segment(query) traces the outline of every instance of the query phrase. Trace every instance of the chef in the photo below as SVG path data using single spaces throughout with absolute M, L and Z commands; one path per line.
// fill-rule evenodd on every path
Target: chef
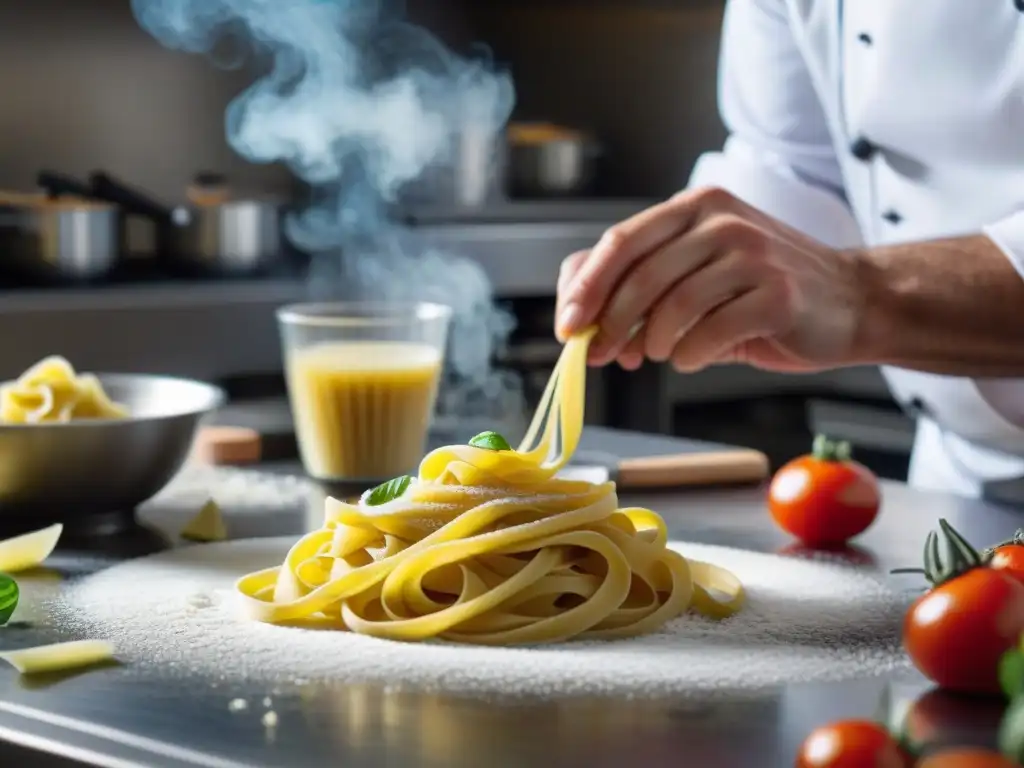
M 591 363 L 637 368 L 643 360 L 668 361 L 681 372 L 734 361 L 773 371 L 802 373 L 853 365 L 880 364 L 896 399 L 919 418 L 909 480 L 914 486 L 976 496 L 1024 475 L 1024 0 L 727 0 L 719 73 L 719 106 L 729 134 L 723 149 L 700 156 L 685 191 L 611 228 L 593 249 L 566 258 L 559 281 L 558 335 L 598 322 L 601 330 L 591 349 Z

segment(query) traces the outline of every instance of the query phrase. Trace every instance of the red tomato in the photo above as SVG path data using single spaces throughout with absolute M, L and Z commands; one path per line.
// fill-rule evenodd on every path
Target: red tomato
M 1000 694 L 1001 690 L 997 675 L 1000 656 L 1017 642 L 1024 630 L 1024 585 L 1004 573 L 985 567 L 974 567 L 939 584 L 917 599 L 906 614 L 903 627 L 903 644 L 914 665 L 928 678 L 945 689 L 961 692 Z
M 1007 544 L 996 547 L 989 562 L 989 567 L 999 570 L 1011 575 L 1019 581 L 1024 582 L 1024 545 L 1014 544 Z
M 1020 768 L 1020 764 L 1008 758 L 997 752 L 978 748 L 957 748 L 944 750 L 924 758 L 916 764 L 917 768 Z
M 841 544 L 866 530 L 877 517 L 881 496 L 877 479 L 870 470 L 849 458 L 849 444 L 834 443 L 819 435 L 815 442 L 812 454 L 796 458 L 780 468 L 771 481 L 768 498 L 770 512 L 777 525 L 805 543 L 814 546 Z
M 829 724 L 815 729 L 802 744 L 794 768 L 908 768 L 911 764 L 910 759 L 882 725 L 868 720 L 846 720 Z

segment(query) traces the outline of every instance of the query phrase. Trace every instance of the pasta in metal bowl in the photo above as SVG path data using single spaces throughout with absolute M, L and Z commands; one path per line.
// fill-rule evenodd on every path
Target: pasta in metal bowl
M 97 377 L 91 374 L 78 374 L 65 357 L 49 356 L 32 366 L 16 380 L 0 384 L 0 424 L 25 424 L 64 423 L 86 419 L 124 419 L 130 415 L 127 406 L 115 402 L 108 396 Z

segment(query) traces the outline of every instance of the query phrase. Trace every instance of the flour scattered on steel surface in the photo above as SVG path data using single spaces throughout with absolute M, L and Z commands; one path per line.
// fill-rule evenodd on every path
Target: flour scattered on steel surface
M 187 509 L 194 514 L 204 503 L 212 498 L 224 511 L 278 511 L 282 508 L 307 503 L 312 486 L 309 481 L 301 477 L 242 469 L 210 466 L 202 464 L 192 464 L 183 469 L 158 495 L 144 505 L 143 509 L 151 507 L 167 507 Z
M 829 681 L 885 674 L 909 668 L 899 644 L 899 623 L 910 597 L 890 591 L 877 575 L 837 564 L 796 560 L 726 548 L 684 543 L 673 545 L 690 558 L 705 559 L 732 570 L 748 587 L 748 605 L 737 617 L 717 622 L 687 614 L 647 637 L 611 642 L 577 642 L 534 648 L 487 648 L 438 643 L 406 644 L 341 632 L 296 629 L 248 622 L 239 617 L 231 588 L 236 577 L 255 568 L 280 563 L 292 538 L 232 542 L 184 548 L 115 566 L 72 586 L 54 606 L 55 618 L 72 632 L 101 633 L 117 643 L 122 658 L 136 665 L 156 667 L 163 673 L 283 683 L 315 681 L 376 682 L 415 688 L 473 693 L 661 695 L 732 693 L 760 690 L 794 682 Z

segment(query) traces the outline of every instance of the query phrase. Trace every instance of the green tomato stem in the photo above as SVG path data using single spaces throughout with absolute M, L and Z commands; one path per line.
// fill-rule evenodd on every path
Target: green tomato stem
M 944 519 L 939 519 L 939 527 L 945 548 L 945 557 L 940 549 L 940 535 L 933 531 L 929 532 L 925 542 L 923 557 L 924 566 L 923 570 L 925 577 L 934 587 L 960 576 L 975 568 L 985 566 L 988 559 L 975 549 Z
M 847 441 L 834 441 L 822 434 L 816 436 L 812 445 L 812 456 L 820 461 L 833 462 L 842 462 L 849 461 L 852 456 L 852 449 L 851 444 Z

